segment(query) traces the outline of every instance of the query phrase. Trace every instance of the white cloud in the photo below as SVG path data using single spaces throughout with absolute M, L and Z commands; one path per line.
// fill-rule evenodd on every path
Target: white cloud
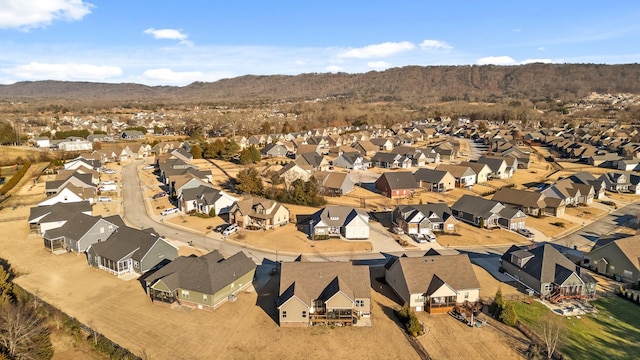
M 373 61 L 367 63 L 367 66 L 374 69 L 382 69 L 390 67 L 391 65 L 390 63 L 383 61 Z
M 385 57 L 414 49 L 415 45 L 413 43 L 406 41 L 401 42 L 388 42 L 366 46 L 361 48 L 356 48 L 348 50 L 338 55 L 339 57 L 346 58 L 376 58 Z
M 546 50 L 545 47 L 540 47 L 536 49 L 540 51 L 545 51 Z
M 437 40 L 432 40 L 426 39 L 421 42 L 419 46 L 424 50 L 449 50 L 453 48 L 452 46 L 447 43 L 443 41 Z
M 19 65 L 13 68 L 2 69 L 3 73 L 11 75 L 22 80 L 59 80 L 72 81 L 76 80 L 91 81 L 102 81 L 114 77 L 121 76 L 123 72 L 121 68 L 116 66 L 97 65 L 76 63 L 65 63 L 51 64 L 35 62 L 27 64 Z
M 186 45 L 192 45 L 192 42 L 188 40 L 188 36 L 179 29 L 159 29 L 149 28 L 143 31 L 145 32 L 143 33 L 152 35 L 156 39 L 160 39 L 179 40 L 180 43 Z
M 514 59 L 508 56 L 491 56 L 489 57 L 485 57 L 481 58 L 476 61 L 476 64 L 481 65 L 486 65 L 490 64 L 497 65 L 516 65 L 517 63 Z
M 168 83 L 175 84 L 184 84 L 191 83 L 195 81 L 205 81 L 203 73 L 199 71 L 181 72 L 177 72 L 167 68 L 160 68 L 156 69 L 150 69 L 143 72 L 143 77 L 154 82 Z
M 74 21 L 79 20 L 90 13 L 93 5 L 82 0 L 26 0 L 6 1 L 0 1 L 0 28 L 16 28 L 26 30 L 32 28 L 49 26 L 55 20 L 59 20 Z
M 343 71 L 343 70 L 340 66 L 332 65 L 333 66 L 328 66 L 326 69 L 326 71 L 333 73 L 335 73 Z

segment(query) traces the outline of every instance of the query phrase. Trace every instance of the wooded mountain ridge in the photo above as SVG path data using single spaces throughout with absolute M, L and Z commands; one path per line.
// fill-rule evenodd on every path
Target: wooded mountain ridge
M 212 82 L 196 82 L 186 86 L 151 86 L 129 83 L 114 84 L 106 83 L 56 81 L 30 81 L 0 86 L 0 98 L 6 100 L 61 100 L 72 99 L 78 101 L 114 101 L 217 102 L 268 101 L 287 100 L 292 101 L 331 97 L 343 97 L 365 102 L 380 101 L 433 102 L 455 100 L 480 101 L 495 101 L 501 98 L 578 100 L 592 92 L 607 93 L 640 93 L 640 64 L 607 65 L 601 64 L 548 64 L 537 63 L 517 66 L 474 65 L 464 66 L 410 66 L 357 74 L 337 73 L 318 73 L 295 75 L 244 76 Z

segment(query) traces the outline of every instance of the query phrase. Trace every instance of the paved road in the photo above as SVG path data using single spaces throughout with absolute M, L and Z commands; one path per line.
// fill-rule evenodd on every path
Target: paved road
M 242 250 L 259 265 L 265 259 L 272 261 L 278 260 L 287 261 L 292 261 L 300 254 L 286 254 L 245 247 L 234 242 L 222 240 L 220 235 L 215 233 L 205 236 L 173 226 L 166 225 L 148 216 L 145 207 L 147 199 L 143 199 L 142 187 L 135 169 L 143 163 L 140 159 L 122 167 L 122 176 L 124 200 L 124 218 L 128 225 L 140 228 L 147 228 L 152 227 L 160 233 L 169 239 L 181 241 L 209 251 L 218 250 L 226 256 L 232 255 Z M 325 255 L 309 253 L 304 256 L 311 261 L 324 261 L 328 260 L 341 261 L 346 261 L 354 259 L 368 259 L 381 256 L 376 253 L 366 253 L 358 254 L 350 253 Z

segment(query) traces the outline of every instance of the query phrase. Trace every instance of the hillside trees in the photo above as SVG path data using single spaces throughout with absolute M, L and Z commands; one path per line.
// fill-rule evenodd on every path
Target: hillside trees
M 8 121 L 4 121 L 0 120 L 0 145 L 6 145 L 13 144 L 17 142 L 17 135 L 12 125 Z

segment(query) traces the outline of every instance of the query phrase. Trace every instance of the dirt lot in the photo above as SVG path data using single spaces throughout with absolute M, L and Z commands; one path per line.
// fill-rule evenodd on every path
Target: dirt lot
M 27 237 L 26 221 L 0 223 L 0 230 L 12 229 L 17 236 L 0 238 L 0 257 L 8 259 L 20 276 L 16 279 L 17 283 L 86 324 L 90 324 L 111 339 L 139 354 L 144 350 L 154 359 L 178 358 L 183 359 L 217 358 L 223 359 L 305 358 L 310 354 L 319 359 L 332 359 L 336 357 L 370 357 L 374 348 L 376 358 L 395 359 L 414 359 L 418 358 L 395 322 L 391 309 L 394 302 L 373 291 L 372 328 L 338 328 L 320 327 L 309 329 L 280 329 L 273 319 L 275 280 L 260 293 L 250 292 L 240 294 L 235 302 L 225 304 L 214 312 L 194 310 L 172 310 L 152 304 L 137 281 L 122 281 L 102 271 L 87 266 L 84 256 L 74 254 L 52 255 L 43 249 L 40 237 L 33 235 Z M 14 241 L 17 237 L 24 240 Z
M 430 316 L 425 313 L 420 313 L 419 318 L 424 323 L 427 333 L 420 341 L 433 359 L 484 359 L 488 360 L 501 359 L 524 359 L 525 357 L 515 349 L 523 349 L 528 342 L 524 336 L 515 329 L 507 328 L 505 333 L 490 325 L 486 325 L 480 328 L 472 328 L 446 314 L 442 314 Z

